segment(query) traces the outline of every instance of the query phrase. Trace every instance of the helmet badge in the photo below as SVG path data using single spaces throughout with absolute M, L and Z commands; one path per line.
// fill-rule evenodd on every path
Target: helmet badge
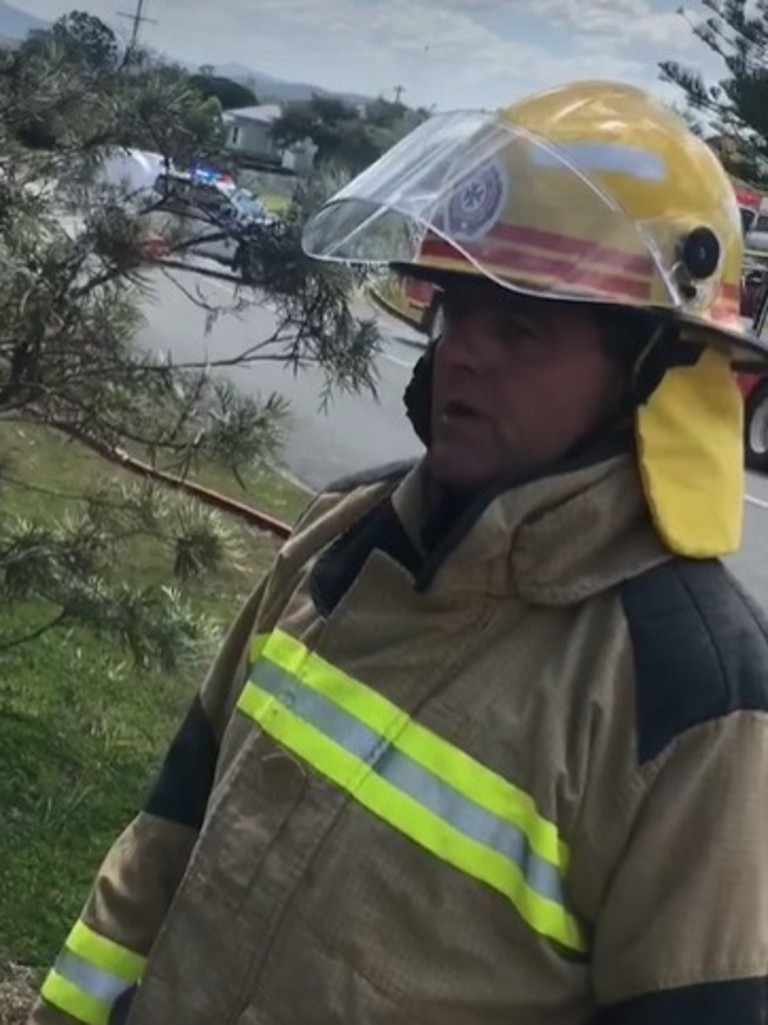
M 490 161 L 481 165 L 457 183 L 448 202 L 445 219 L 448 237 L 470 241 L 484 237 L 498 221 L 506 205 L 507 193 L 507 184 L 505 172 L 496 161 Z

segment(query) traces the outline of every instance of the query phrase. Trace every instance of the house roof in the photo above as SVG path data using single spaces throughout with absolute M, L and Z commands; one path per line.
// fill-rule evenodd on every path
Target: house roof
M 242 120 L 270 124 L 279 119 L 282 115 L 282 108 L 277 104 L 261 104 L 228 110 L 229 119 Z

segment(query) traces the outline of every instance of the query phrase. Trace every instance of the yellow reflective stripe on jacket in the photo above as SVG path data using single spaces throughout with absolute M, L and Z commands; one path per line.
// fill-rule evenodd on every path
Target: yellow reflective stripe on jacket
M 115 1003 L 122 995 L 141 979 L 147 959 L 99 934 L 79 920 L 72 930 L 54 967 L 48 975 L 41 990 L 42 997 L 50 1004 L 87 1025 L 106 1025 Z
M 587 948 L 581 928 L 566 907 L 563 888 L 567 852 L 554 824 L 539 815 L 530 797 L 462 751 L 414 721 L 402 709 L 311 652 L 288 635 L 279 631 L 255 643 L 257 657 L 238 707 L 276 739 L 352 795 L 360 803 L 439 858 L 504 893 L 534 930 L 572 950 L 582 952 Z
M 113 1005 L 93 997 L 78 986 L 62 976 L 54 969 L 48 974 L 41 991 L 41 995 L 48 1004 L 69 1015 L 85 1025 L 108 1025 L 109 1018 Z
M 136 983 L 141 977 L 147 962 L 146 958 L 97 933 L 80 920 L 75 924 L 66 941 L 66 948 L 95 966 L 113 974 L 130 983 Z
M 301 680 L 303 684 L 324 695 L 374 730 L 399 749 L 471 800 L 480 803 L 489 811 L 515 823 L 525 835 L 532 850 L 542 858 L 567 869 L 568 851 L 560 839 L 556 825 L 539 814 L 530 796 L 462 751 L 411 719 L 404 711 L 377 692 L 352 678 L 320 657 L 311 653 L 302 644 L 283 632 L 276 631 L 269 636 L 256 638 L 251 649 L 252 663 L 256 663 L 262 655 Z

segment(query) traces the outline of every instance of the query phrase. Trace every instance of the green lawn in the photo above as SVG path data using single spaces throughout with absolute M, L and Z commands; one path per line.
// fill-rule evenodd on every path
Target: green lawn
M 282 214 L 290 205 L 290 198 L 273 193 L 261 193 L 259 198 L 269 212 L 276 214 Z
M 137 809 L 182 712 L 200 682 L 203 665 L 172 675 L 137 672 L 115 645 L 82 629 L 47 634 L 35 642 L 0 655 L 0 1023 L 24 1020 L 13 1017 L 3 993 L 3 970 L 12 965 L 45 966 L 53 957 L 73 917 L 77 915 L 94 872 L 109 843 Z M 14 476 L 40 490 L 7 485 L 0 494 L 0 508 L 32 518 L 58 516 L 89 483 L 124 473 L 81 446 L 43 428 L 0 424 L 0 453 L 14 456 Z M 188 591 L 193 604 L 226 625 L 241 601 L 271 562 L 277 542 L 238 523 L 232 524 L 243 554 L 238 568 L 230 568 Z M 286 521 L 293 521 L 309 497 L 270 470 L 250 475 L 245 496 L 237 483 L 226 481 L 215 468 L 202 467 L 198 478 Z M 144 541 L 127 553 L 125 571 L 132 579 L 150 579 L 158 573 L 159 551 Z M 40 621 L 41 609 L 29 606 L 2 612 L 2 636 L 26 632 Z

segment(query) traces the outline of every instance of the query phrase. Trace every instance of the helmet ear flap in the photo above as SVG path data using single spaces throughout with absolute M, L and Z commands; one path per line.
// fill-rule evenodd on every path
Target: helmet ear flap
M 697 358 L 679 361 L 667 369 L 655 390 L 635 411 L 635 430 L 640 476 L 653 521 L 663 542 L 675 554 L 690 558 L 713 558 L 731 554 L 739 548 L 742 526 L 744 482 L 743 455 L 743 404 L 727 355 L 713 348 L 690 345 Z
M 428 449 L 431 441 L 432 385 L 435 342 L 432 341 L 415 365 L 411 379 L 405 390 L 403 398 L 407 416 L 412 425 L 417 436 Z

